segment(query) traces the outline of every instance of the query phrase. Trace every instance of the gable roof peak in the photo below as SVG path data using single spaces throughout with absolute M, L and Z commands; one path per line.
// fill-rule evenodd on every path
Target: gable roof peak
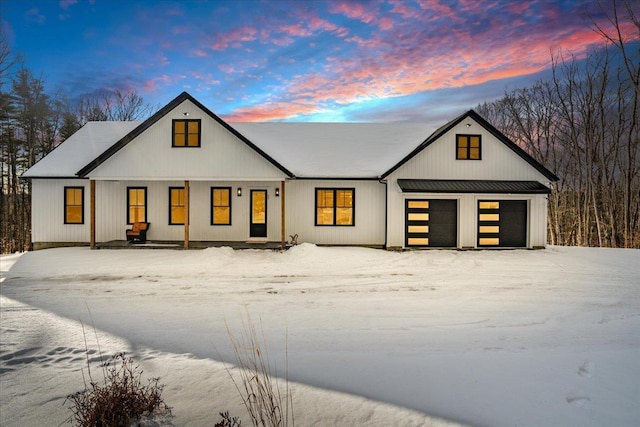
M 535 159 L 519 146 L 491 124 L 479 114 L 471 109 L 440 127 L 415 149 L 399 162 L 381 176 L 380 178 L 384 179 L 412 158 L 452 129 L 466 118 L 470 117 L 500 141 L 548 179 L 553 182 L 560 180 L 556 175 Z
M 295 177 L 292 173 L 232 127 L 187 92 L 185 90 L 146 120 L 118 141 L 80 170 L 76 175 L 84 177 L 103 163 L 121 149 L 186 100 L 190 101 L 206 114 L 225 128 L 248 146 L 289 177 Z

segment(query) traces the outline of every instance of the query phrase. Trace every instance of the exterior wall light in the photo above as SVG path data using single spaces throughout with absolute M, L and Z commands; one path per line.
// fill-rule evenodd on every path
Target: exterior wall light
M 185 112 L 182 114 L 186 117 L 189 116 L 189 112 Z
M 275 189 L 275 197 L 279 197 L 280 195 L 280 190 L 277 186 Z
M 242 196 L 242 189 L 243 188 L 239 187 L 237 189 L 237 196 L 240 197 Z

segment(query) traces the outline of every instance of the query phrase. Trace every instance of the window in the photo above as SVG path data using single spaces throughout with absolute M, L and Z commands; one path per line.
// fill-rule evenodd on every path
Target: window
M 220 187 L 222 188 L 211 187 L 211 204 L 212 208 L 211 215 L 211 225 L 231 225 L 231 187 Z
M 65 224 L 84 224 L 84 187 L 64 187 L 64 207 L 65 205 L 64 220 Z
M 185 191 L 184 187 L 169 187 L 169 225 L 185 225 Z
M 146 206 L 147 202 L 146 195 L 146 187 L 127 187 L 127 204 L 128 208 L 127 215 L 127 223 L 131 224 L 135 222 L 146 222 Z
M 463 160 L 481 160 L 481 135 L 456 135 L 456 159 Z
M 201 143 L 201 133 L 200 131 L 201 119 L 195 120 L 173 120 L 172 145 L 174 147 L 200 147 Z
M 334 189 L 320 188 L 316 190 L 316 225 L 354 226 L 354 201 L 355 189 Z

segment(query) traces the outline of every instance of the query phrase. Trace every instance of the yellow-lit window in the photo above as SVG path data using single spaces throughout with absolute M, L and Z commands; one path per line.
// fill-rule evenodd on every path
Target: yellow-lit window
M 408 245 L 414 246 L 428 246 L 429 244 L 429 238 L 413 238 L 411 237 L 407 239 L 408 241 Z
M 129 225 L 135 222 L 146 222 L 146 187 L 127 187 L 127 204 L 128 208 L 127 215 L 127 221 Z
M 353 190 L 336 190 L 336 225 L 353 225 Z
M 479 203 L 479 208 L 482 209 L 499 209 L 499 202 L 497 201 L 482 201 L 480 202 Z
M 200 147 L 201 143 L 201 130 L 200 132 L 201 122 L 200 118 L 195 120 L 173 120 L 172 143 L 172 147 Z
M 482 233 L 499 233 L 499 226 L 479 226 L 479 232 Z
M 413 221 L 429 221 L 429 213 L 409 213 L 408 216 L 408 220 Z
M 211 188 L 212 213 L 211 220 L 212 225 L 231 225 L 231 187 L 225 187 L 223 188 Z
M 355 189 L 316 189 L 316 225 L 331 225 L 350 226 L 354 225 L 354 197 Z
M 456 159 L 463 160 L 481 160 L 481 139 L 480 135 L 456 135 Z
M 415 200 L 412 200 L 408 201 L 408 208 L 415 208 L 428 209 L 429 207 L 429 201 L 424 200 L 424 201 Z
M 479 220 L 482 221 L 499 221 L 499 214 L 480 214 L 479 216 Z
M 499 245 L 499 239 L 497 238 L 480 238 L 479 241 L 479 245 L 484 246 L 495 246 Z
M 427 225 L 409 225 L 407 231 L 410 233 L 429 233 L 429 226 Z
M 170 194 L 169 199 L 170 199 L 169 214 L 169 225 L 184 225 L 185 221 L 185 189 L 182 187 L 173 187 L 169 189 Z
M 65 224 L 84 224 L 84 187 L 64 187 L 64 204 L 65 208 L 64 219 Z

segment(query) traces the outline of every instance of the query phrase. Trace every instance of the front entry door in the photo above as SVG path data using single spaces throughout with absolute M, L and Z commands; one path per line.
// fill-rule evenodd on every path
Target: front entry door
M 267 190 L 251 190 L 250 193 L 251 204 L 250 209 L 250 238 L 267 238 Z

